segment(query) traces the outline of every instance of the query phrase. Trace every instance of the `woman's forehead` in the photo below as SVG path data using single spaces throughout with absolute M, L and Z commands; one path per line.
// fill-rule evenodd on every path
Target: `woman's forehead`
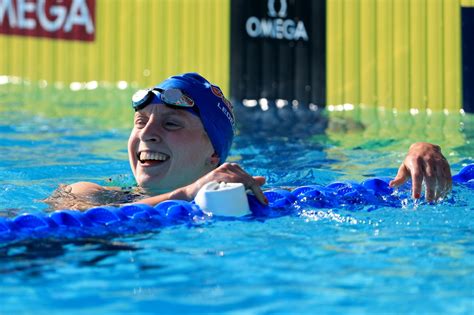
M 188 122 L 190 126 L 194 126 L 204 130 L 204 127 L 199 117 L 185 109 L 175 108 L 166 105 L 161 103 L 152 103 L 147 106 L 139 111 L 135 112 L 135 117 L 140 116 L 147 116 L 149 117 L 154 116 L 156 120 L 157 118 L 160 119 L 171 117 L 177 117 Z
M 136 112 L 136 113 L 140 114 L 151 115 L 151 114 L 163 116 L 170 116 L 175 115 L 183 117 L 193 117 L 193 115 L 196 119 L 197 117 L 186 110 L 177 108 L 174 108 L 161 103 L 151 103 L 144 108 Z

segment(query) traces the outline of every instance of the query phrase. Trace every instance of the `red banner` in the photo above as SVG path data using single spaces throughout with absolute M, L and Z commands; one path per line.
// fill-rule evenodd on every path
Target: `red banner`
M 0 0 L 0 33 L 10 35 L 15 35 L 52 38 L 57 39 L 88 41 L 94 41 L 96 32 L 95 17 L 95 0 Z

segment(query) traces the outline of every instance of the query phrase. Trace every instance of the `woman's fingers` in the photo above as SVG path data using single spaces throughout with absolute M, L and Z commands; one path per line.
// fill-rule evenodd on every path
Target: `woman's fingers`
M 432 202 L 436 200 L 436 195 L 439 195 L 439 188 L 437 184 L 437 181 L 436 164 L 432 163 L 429 161 L 425 163 L 424 171 L 423 175 L 423 179 L 425 183 L 425 198 L 428 202 Z
M 436 199 L 443 198 L 451 191 L 452 185 L 452 178 L 449 166 L 446 161 L 437 169 L 438 175 L 437 174 L 438 182 L 438 187 L 439 185 L 438 194 L 436 198 Z
M 395 178 L 391 181 L 390 180 L 389 186 L 392 187 L 397 187 L 401 185 L 407 181 L 410 175 L 410 173 L 408 169 L 406 167 L 404 163 L 402 163 Z
M 450 167 L 447 161 L 446 162 L 443 166 L 442 171 L 443 169 L 443 177 L 445 178 L 446 182 L 445 188 L 444 195 L 443 197 L 450 193 L 452 189 L 452 176 L 451 172 Z
M 235 163 L 225 163 L 217 169 L 213 171 L 214 174 L 208 180 L 215 180 L 225 182 L 242 183 L 246 189 L 250 189 L 256 197 L 262 204 L 267 205 L 268 201 L 260 187 L 266 182 L 265 177 L 259 176 L 254 177 L 250 175 L 245 171 L 239 165 Z
M 418 163 L 416 163 L 412 165 L 411 175 L 412 181 L 412 197 L 416 199 L 420 198 L 421 194 L 422 186 L 424 175 L 420 166 Z
M 423 175 L 421 172 L 420 168 L 416 163 L 411 165 L 412 170 L 406 166 L 404 161 L 400 167 L 396 176 L 394 180 L 390 181 L 389 186 L 393 188 L 397 187 L 403 184 L 410 178 L 412 179 L 412 197 L 417 199 L 420 198 L 423 179 Z
M 254 177 L 245 172 L 240 166 L 238 166 L 239 180 L 236 181 L 239 182 L 243 183 L 246 188 L 251 190 L 259 201 L 263 204 L 266 205 L 268 204 L 268 201 L 261 188 L 260 188 L 265 182 L 266 181 L 264 177 L 258 176 Z
M 256 197 L 260 202 L 261 203 L 265 205 L 268 205 L 268 201 L 266 197 L 263 193 L 262 189 L 260 188 L 260 184 L 256 181 L 254 180 L 252 184 L 248 187 L 247 188 L 251 189 L 254 194 Z
M 253 176 L 254 180 L 258 183 L 257 184 L 261 186 L 265 184 L 266 182 L 266 178 L 262 176 Z

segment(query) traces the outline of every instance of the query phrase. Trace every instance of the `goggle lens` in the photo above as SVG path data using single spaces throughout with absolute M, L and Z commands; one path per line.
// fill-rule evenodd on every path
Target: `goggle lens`
M 165 90 L 157 88 L 148 89 L 140 90 L 134 93 L 132 97 L 132 105 L 136 112 L 137 111 L 147 106 L 152 100 L 154 95 L 158 95 L 158 92 L 161 96 L 161 99 L 165 104 L 173 106 L 184 107 L 190 108 L 194 106 L 194 102 L 191 98 L 186 95 L 179 89 L 171 89 Z

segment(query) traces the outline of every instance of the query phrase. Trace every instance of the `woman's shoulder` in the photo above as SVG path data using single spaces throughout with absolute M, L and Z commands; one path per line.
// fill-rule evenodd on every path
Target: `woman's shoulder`
M 99 192 L 104 192 L 102 191 L 109 190 L 107 188 L 95 183 L 91 182 L 76 182 L 78 183 L 69 184 L 67 188 L 71 194 L 73 194 L 77 196 L 84 195 L 88 195 Z
M 136 188 L 130 187 L 120 187 L 102 186 L 98 184 L 90 182 L 78 182 L 67 185 L 61 185 L 47 198 L 43 201 L 49 205 L 54 210 L 65 209 L 86 210 L 93 207 L 108 205 L 119 205 L 136 201 L 144 197 Z

